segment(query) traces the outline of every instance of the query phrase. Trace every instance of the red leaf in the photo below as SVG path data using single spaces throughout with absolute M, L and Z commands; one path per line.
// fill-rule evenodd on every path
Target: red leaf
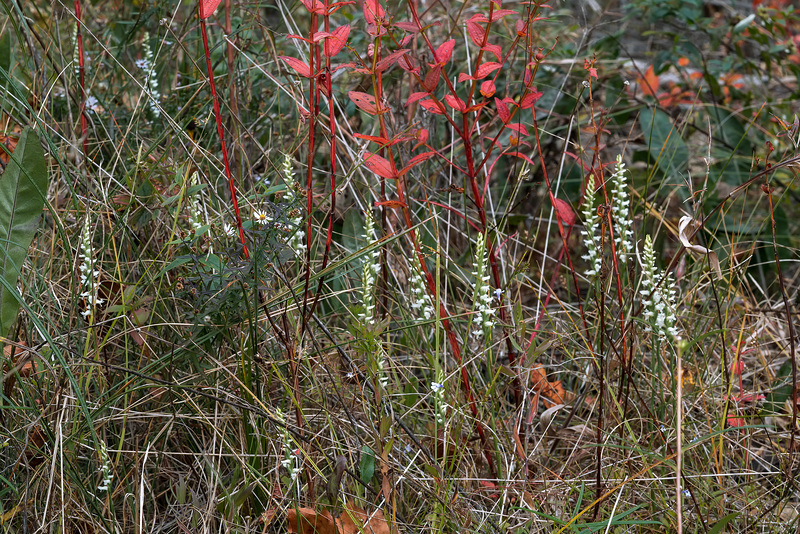
M 429 137 L 429 133 L 427 129 L 422 128 L 416 131 L 415 137 L 418 143 L 412 148 L 415 149 L 422 145 L 426 143 Z
M 335 72 L 343 68 L 348 68 L 353 70 L 354 72 L 362 74 L 371 74 L 371 70 L 368 68 L 362 67 L 351 62 L 344 64 L 340 65 L 334 68 L 332 72 Z
M 504 101 L 497 98 L 495 98 L 495 103 L 500 117 L 503 122 L 507 124 L 511 118 L 511 113 Z
M 419 28 L 417 24 L 411 21 L 402 21 L 394 24 L 393 26 L 397 28 L 408 32 L 415 33 L 420 32 Z
M 495 94 L 496 90 L 495 83 L 491 80 L 485 80 L 481 85 L 480 89 L 480 93 L 486 98 L 490 98 Z
M 435 90 L 439 80 L 441 72 L 441 66 L 436 65 L 427 73 L 422 83 L 423 88 L 429 93 L 431 93 Z
M 436 152 L 429 151 L 417 155 L 410 159 L 408 163 L 398 174 L 399 177 L 404 175 L 417 165 L 435 156 L 436 156 Z
M 329 38 L 331 35 L 329 32 L 321 31 L 315 33 L 313 39 L 313 43 L 319 43 L 321 40 Z
M 506 126 L 510 129 L 523 135 L 527 136 L 528 134 L 527 128 L 524 124 L 516 123 L 510 123 Z
M 380 3 L 380 0 L 365 0 L 363 6 L 363 13 L 368 24 L 375 25 L 386 16 L 383 8 Z
M 333 57 L 337 55 L 345 45 L 349 36 L 350 30 L 351 29 L 349 25 L 345 25 L 337 28 L 332 32 L 330 37 L 325 41 L 324 48 L 324 54 L 328 57 Z
M 199 15 L 201 20 L 204 20 L 211 16 L 217 8 L 221 1 L 222 0 L 200 0 L 199 5 Z
M 528 29 L 528 25 L 527 21 L 522 19 L 518 19 L 515 24 L 515 31 L 519 37 L 524 37 L 527 33 Z
M 467 23 L 467 27 L 469 35 L 474 44 L 479 47 L 483 47 L 483 41 L 485 34 L 485 30 L 483 26 L 476 22 L 473 22 L 471 18 Z
M 357 107 L 371 115 L 381 114 L 385 112 L 385 109 L 379 109 L 376 103 L 374 96 L 366 93 L 354 91 L 348 92 L 348 97 L 354 102 Z
M 358 133 L 354 133 L 354 137 L 374 142 L 382 146 L 390 146 L 397 143 L 397 140 L 389 140 L 383 137 L 377 136 L 372 136 Z
M 375 206 L 381 206 L 391 208 L 406 208 L 407 206 L 405 203 L 397 200 L 389 200 L 383 201 L 375 202 Z
M 287 34 L 287 38 L 301 40 L 307 43 L 311 43 L 311 41 L 307 38 L 300 35 L 293 34 L 289 34 L 288 36 Z
M 365 166 L 374 173 L 379 176 L 386 179 L 396 179 L 397 177 L 396 173 L 392 170 L 390 163 L 384 158 L 376 154 L 365 153 L 363 157 Z
M 319 0 L 302 0 L 302 2 L 307 9 L 310 13 L 319 14 L 324 14 L 324 4 Z
M 495 55 L 495 56 L 499 61 L 501 58 L 501 54 L 502 50 L 500 46 L 498 45 L 487 44 L 487 45 L 482 48 L 482 50 L 489 52 Z
M 300 60 L 296 58 L 285 56 L 278 56 L 285 62 L 302 76 L 302 77 L 309 78 L 311 77 L 311 73 L 310 68 L 307 64 Z
M 415 92 L 410 95 L 405 105 L 407 106 L 417 101 L 428 97 L 428 93 L 424 92 Z
M 520 103 L 520 109 L 526 109 L 531 108 L 543 95 L 543 93 L 534 91 L 525 95 L 522 99 Z
M 435 65 L 443 65 L 447 63 L 452 56 L 455 44 L 455 39 L 450 39 L 438 47 L 434 54 L 435 58 Z
M 465 111 L 465 105 L 463 101 L 459 98 L 455 96 L 449 94 L 444 97 L 445 102 L 452 107 L 457 110 L 461 112 Z
M 420 105 L 425 109 L 430 112 L 436 114 L 443 115 L 444 113 L 440 107 L 437 103 L 429 99 L 425 99 L 420 101 Z
M 387 69 L 393 64 L 410 51 L 409 49 L 399 49 L 383 58 L 377 63 L 375 68 L 375 72 L 378 73 L 382 72 Z
M 402 69 L 406 71 L 406 72 L 420 74 L 420 70 L 418 66 L 417 68 L 416 62 L 413 58 L 408 55 L 403 55 L 398 61 L 398 63 Z
M 357 3 L 354 1 L 343 1 L 341 2 L 336 2 L 332 4 L 329 4 L 329 15 L 334 13 L 338 10 L 345 6 Z
M 477 111 L 481 109 L 487 105 L 487 102 L 483 101 L 485 102 L 480 102 L 476 104 L 469 106 L 465 109 L 465 112 L 473 112 Z
M 511 15 L 518 15 L 517 11 L 505 9 L 501 9 L 494 12 L 491 18 L 491 22 L 494 22 L 506 16 Z
M 479 80 L 484 78 L 493 72 L 501 68 L 503 66 L 497 62 L 485 62 L 479 66 L 475 75 L 475 79 Z
M 563 222 L 569 226 L 572 226 L 576 220 L 576 216 L 569 203 L 561 199 L 555 198 L 553 200 L 554 207 L 558 216 Z

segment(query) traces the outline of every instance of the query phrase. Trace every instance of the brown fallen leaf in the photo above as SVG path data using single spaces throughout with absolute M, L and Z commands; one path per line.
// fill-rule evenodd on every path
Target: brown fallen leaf
M 352 502 L 348 502 L 340 517 L 336 520 L 327 510 L 319 512 L 311 508 L 292 508 L 287 511 L 287 525 L 289 534 L 338 534 L 360 534 L 364 533 L 381 534 L 396 534 L 396 530 L 390 528 L 381 510 L 371 514 L 355 506 Z M 269 510 L 263 515 L 271 520 L 275 513 L 275 510 Z

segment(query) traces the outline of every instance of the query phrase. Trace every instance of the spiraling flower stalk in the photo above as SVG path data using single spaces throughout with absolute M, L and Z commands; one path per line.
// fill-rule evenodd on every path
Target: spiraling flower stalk
M 595 207 L 595 177 L 593 173 L 589 175 L 581 211 L 584 219 L 584 228 L 581 232 L 587 248 L 587 254 L 582 256 L 589 264 L 589 268 L 585 274 L 588 278 L 600 274 L 602 263 L 602 256 L 599 243 L 596 235 L 600 226 L 600 222 Z
M 613 211 L 615 222 L 615 241 L 617 256 L 620 262 L 624 264 L 626 263 L 632 249 L 632 238 L 633 234 L 632 225 L 632 221 L 630 213 L 630 201 L 627 189 L 627 174 L 625 165 L 622 161 L 622 156 L 618 154 L 616 171 L 611 178 L 613 185 Z

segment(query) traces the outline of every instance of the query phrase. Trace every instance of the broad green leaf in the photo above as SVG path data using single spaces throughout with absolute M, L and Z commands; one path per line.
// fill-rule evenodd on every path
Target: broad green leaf
M 640 126 L 647 142 L 651 159 L 661 171 L 670 176 L 679 175 L 687 170 L 689 157 L 688 148 L 667 114 L 659 110 L 643 109 L 640 115 Z
M 44 206 L 47 183 L 47 171 L 44 153 L 38 135 L 27 126 L 23 131 L 4 173 L 0 177 L 0 275 L 6 282 L 0 289 L 0 335 L 8 336 L 18 314 L 21 298 L 16 291 L 12 292 L 17 286 L 20 270 L 40 221 Z
M 364 444 L 362 451 L 359 467 L 361 481 L 366 485 L 370 484 L 375 471 L 375 458 L 374 453 L 370 447 Z

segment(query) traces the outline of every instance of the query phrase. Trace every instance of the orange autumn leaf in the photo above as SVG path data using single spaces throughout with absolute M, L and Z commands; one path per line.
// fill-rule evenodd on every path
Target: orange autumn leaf
M 16 147 L 19 137 L 18 135 L 0 135 L 0 145 L 3 145 L 0 148 L 0 162 L 4 166 L 8 164 L 10 159 L 10 155 Z
M 546 408 L 550 408 L 558 404 L 563 404 L 566 399 L 566 393 L 560 380 L 548 381 L 546 373 L 542 366 L 538 366 L 532 369 L 532 383 L 534 391 L 543 398 Z
M 642 78 L 641 76 L 637 81 L 643 94 L 649 96 L 655 97 L 659 84 L 659 77 L 654 72 L 653 66 L 650 65 Z

